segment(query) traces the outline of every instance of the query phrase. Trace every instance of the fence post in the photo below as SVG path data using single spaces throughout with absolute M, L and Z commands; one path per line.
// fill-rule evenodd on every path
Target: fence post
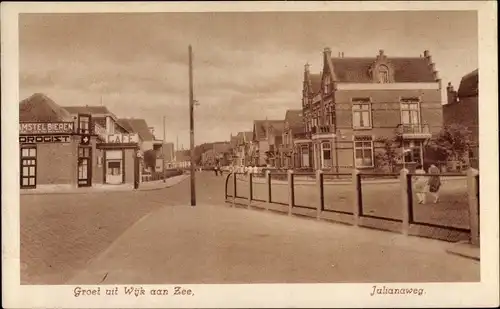
M 269 206 L 269 205 L 271 202 L 271 180 L 270 171 L 268 170 L 266 170 L 265 175 L 265 184 L 267 189 L 266 190 L 267 194 L 266 195 L 266 204 L 265 209 L 268 210 Z
M 360 171 L 356 169 L 355 168 L 352 172 L 352 181 L 353 193 L 353 197 L 352 201 L 353 201 L 352 207 L 353 215 L 353 225 L 358 226 L 359 224 L 360 211 L 362 200 L 360 200 L 361 195 L 360 192 L 361 188 L 360 185 L 360 181 L 358 181 Z
M 248 198 L 248 203 L 247 207 L 250 208 L 252 199 L 253 183 L 253 171 L 249 171 L 248 176 L 249 187 Z
M 405 235 L 409 235 L 410 216 L 412 212 L 411 205 L 409 200 L 408 189 L 412 189 L 408 187 L 408 175 L 407 177 L 409 171 L 404 167 L 400 172 L 400 178 L 399 176 L 400 185 L 400 189 L 402 217 L 402 233 Z
M 232 207 L 235 207 L 235 202 L 237 190 L 236 188 L 237 184 L 237 175 L 236 171 L 233 175 L 233 192 Z
M 291 216 L 292 214 L 292 209 L 294 201 L 294 187 L 293 170 L 289 170 L 287 171 L 288 187 L 288 199 L 289 203 L 288 208 L 288 215 Z
M 475 169 L 470 167 L 467 171 L 467 178 L 468 200 L 469 207 L 470 233 L 470 240 L 472 245 L 479 246 L 480 242 L 480 229 L 479 202 L 477 196 L 479 188 L 476 182 L 476 176 L 480 173 Z
M 321 212 L 323 211 L 324 207 L 324 200 L 323 181 L 323 171 L 321 170 L 317 170 L 316 173 L 316 183 L 318 196 L 317 211 L 317 219 L 318 221 L 321 217 Z

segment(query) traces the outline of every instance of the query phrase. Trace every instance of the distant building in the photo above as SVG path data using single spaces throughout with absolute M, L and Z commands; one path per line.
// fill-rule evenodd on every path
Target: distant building
M 178 150 L 175 152 L 176 164 L 176 168 L 188 168 L 191 166 L 190 151 L 191 150 Z
M 307 166 L 307 159 L 314 169 L 322 169 L 336 172 L 349 171 L 354 168 L 368 170 L 376 169 L 375 154 L 383 145 L 377 141 L 381 138 L 397 138 L 400 144 L 398 153 L 405 154 L 400 156 L 399 161 L 408 165 L 423 164 L 425 142 L 441 130 L 443 121 L 441 95 L 441 82 L 428 50 L 421 57 L 389 57 L 381 50 L 376 57 L 344 57 L 342 52 L 336 57 L 332 57 L 330 48 L 324 48 L 322 69 L 319 77 L 309 72 L 309 65 L 305 66 L 304 74 L 302 107 L 305 124 L 305 137 L 296 143 L 300 150 L 301 166 Z
M 447 103 L 443 107 L 443 111 L 444 125 L 459 124 L 466 126 L 471 132 L 472 148 L 469 153 L 469 160 L 472 167 L 479 168 L 479 124 L 478 115 L 479 111 L 478 102 L 478 71 L 477 69 L 465 75 L 461 80 L 458 91 L 455 91 L 453 86 L 449 82 L 447 89 Z
M 295 147 L 295 141 L 300 141 L 301 138 L 305 138 L 306 136 L 302 110 L 288 110 L 285 116 L 283 133 L 282 140 L 282 144 L 279 150 L 280 166 L 284 168 L 301 168 L 300 148 Z M 309 159 L 307 156 L 304 160 L 307 164 L 305 167 L 309 167 Z M 309 155 L 306 150 L 304 154 Z
M 254 120 L 252 143 L 250 147 L 251 159 L 251 164 L 259 166 L 265 166 L 269 164 L 269 159 L 267 154 L 270 150 L 269 137 L 270 130 L 274 130 L 283 131 L 283 120 Z

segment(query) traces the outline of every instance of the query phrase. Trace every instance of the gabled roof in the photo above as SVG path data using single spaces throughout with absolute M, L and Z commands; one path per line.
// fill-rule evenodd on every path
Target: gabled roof
M 142 141 L 153 141 L 155 137 L 151 133 L 149 128 L 145 120 L 144 119 L 128 118 L 124 118 L 122 119 L 118 119 L 118 124 L 131 133 L 137 133 Z
M 71 115 L 64 109 L 58 105 L 51 99 L 45 95 L 40 93 L 36 93 L 31 96 L 21 101 L 19 107 L 19 120 L 22 122 L 52 122 L 69 121 L 73 121 Z
M 311 84 L 311 92 L 315 94 L 319 92 L 321 88 L 321 74 L 310 74 L 309 76 Z
M 304 131 L 304 127 L 302 110 L 287 110 L 285 118 L 285 122 L 287 122 L 290 130 L 292 131 L 292 133 L 302 132 Z
M 71 114 L 83 114 L 98 115 L 96 114 L 104 115 L 108 115 L 115 116 L 104 106 L 64 106 L 63 108 L 69 112 Z
M 267 136 L 267 127 L 268 125 L 270 130 L 277 130 L 277 132 L 283 131 L 284 124 L 284 120 L 255 120 L 254 123 L 254 127 L 253 136 L 254 140 L 262 140 L 266 138 Z
M 429 61 L 426 57 L 402 58 L 393 58 L 387 57 L 388 62 L 394 67 L 394 82 L 400 83 L 411 82 L 434 82 L 436 81 L 432 67 L 429 65 Z M 377 59 L 375 57 L 371 58 L 338 58 L 336 57 L 331 59 L 333 66 L 334 73 L 337 78 L 337 82 L 356 83 L 371 83 L 373 80 L 370 74 L 370 68 Z
M 457 93 L 458 93 L 459 98 L 469 97 L 478 95 L 478 69 L 475 70 L 465 75 L 461 80 L 459 88 Z

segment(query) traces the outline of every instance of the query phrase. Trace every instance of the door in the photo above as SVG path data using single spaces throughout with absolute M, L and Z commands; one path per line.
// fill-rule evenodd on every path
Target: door
M 20 181 L 20 186 L 22 189 L 29 188 L 36 188 L 36 171 L 37 159 L 36 157 L 37 151 L 36 147 L 22 147 L 21 152 L 20 164 L 21 164 L 20 170 L 21 174 Z
M 92 176 L 91 173 L 92 169 L 91 158 L 91 152 L 92 152 L 90 147 L 79 147 L 78 152 L 78 180 L 77 178 L 78 187 L 88 187 L 92 185 L 91 180 Z

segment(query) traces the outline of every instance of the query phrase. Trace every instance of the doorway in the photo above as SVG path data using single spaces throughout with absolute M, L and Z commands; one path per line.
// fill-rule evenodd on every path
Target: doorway
M 77 178 L 78 187 L 88 187 L 92 185 L 91 179 L 92 177 L 91 170 L 92 172 L 91 157 L 91 147 L 79 147 L 78 150 L 78 180 Z

